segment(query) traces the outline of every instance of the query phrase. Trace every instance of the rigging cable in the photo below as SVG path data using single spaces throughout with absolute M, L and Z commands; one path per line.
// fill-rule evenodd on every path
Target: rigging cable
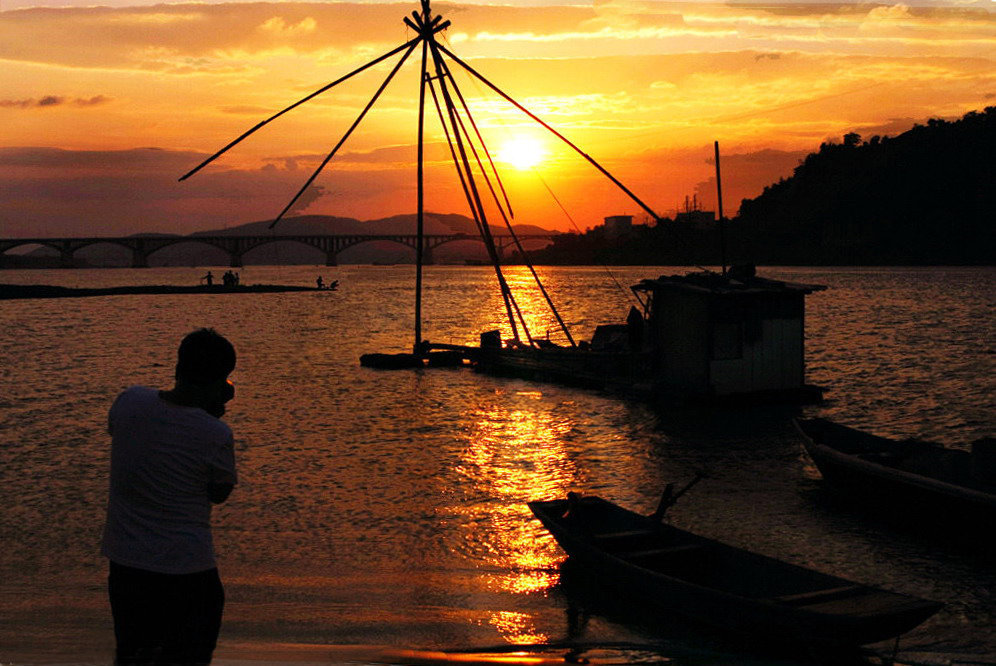
M 491 192 L 503 220 L 524 262 L 541 292 L 548 306 L 572 347 L 577 346 L 566 324 L 563 320 L 536 271 L 528 255 L 498 199 L 497 194 L 486 172 L 469 134 L 461 122 L 461 126 L 468 139 L 482 175 Z M 469 109 L 450 70 L 443 60 L 443 65 L 451 83 L 464 105 L 465 113 L 473 125 L 473 118 Z M 478 137 L 486 154 L 491 158 L 483 139 L 478 132 Z M 501 186 L 500 178 L 496 170 L 495 174 Z M 502 194 L 506 191 L 502 185 Z
M 430 40 L 430 46 L 436 71 L 436 76 L 453 131 L 452 136 L 448 135 L 452 148 L 452 139 L 456 140 L 456 148 L 460 154 L 458 160 L 454 154 L 454 162 L 459 170 L 461 163 L 466 179 L 468 200 L 487 250 L 492 261 L 506 307 L 506 312 L 516 342 L 521 342 L 513 311 L 513 297 L 502 272 L 494 243 L 476 184 L 472 175 L 470 165 L 457 123 L 455 119 L 456 111 L 440 66 L 441 57 L 438 52 L 436 43 Z
M 570 222 L 579 235 L 584 235 L 573 218 L 557 196 L 547 182 L 534 167 L 532 170 L 534 174 L 544 186 Z M 633 294 L 632 290 L 625 289 L 609 269 L 607 265 L 600 262 L 599 264 L 617 287 L 631 298 L 635 299 L 642 307 L 645 305 Z
M 313 182 L 353 132 L 379 98 L 404 63 L 417 46 L 417 42 L 412 44 L 396 64 L 350 127 L 316 169 L 298 192 L 276 218 L 269 224 L 271 230 L 285 215 Z

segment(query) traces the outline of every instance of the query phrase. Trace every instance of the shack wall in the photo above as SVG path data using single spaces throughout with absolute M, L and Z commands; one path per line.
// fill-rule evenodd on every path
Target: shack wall
M 711 358 L 709 370 L 713 392 L 718 395 L 757 391 L 772 391 L 796 389 L 804 386 L 804 296 L 800 294 L 780 294 L 754 298 L 746 298 L 734 308 L 726 307 L 723 316 L 713 317 L 712 323 L 714 336 L 718 325 L 733 318 L 729 312 L 734 309 L 742 319 L 742 341 L 740 358 Z
M 709 322 L 709 295 L 691 291 L 667 290 L 656 290 L 654 296 L 655 304 L 651 328 L 658 352 L 657 376 L 667 392 L 687 392 L 695 394 L 706 394 L 709 390 L 709 363 L 710 353 Z

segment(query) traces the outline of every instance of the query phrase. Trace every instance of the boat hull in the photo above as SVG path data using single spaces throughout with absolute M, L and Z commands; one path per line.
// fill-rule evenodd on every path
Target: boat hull
M 602 587 L 641 600 L 642 604 L 685 616 L 742 636 L 772 640 L 843 646 L 857 646 L 893 638 L 914 628 L 940 609 L 941 604 L 854 583 L 703 538 L 651 520 L 596 497 L 583 499 L 602 516 L 599 520 L 571 523 L 569 502 L 563 500 L 532 502 L 528 505 L 572 560 Z M 612 529 L 615 524 L 623 530 L 654 532 L 657 550 L 665 551 L 653 565 L 631 559 L 631 553 L 604 544 L 598 530 Z
M 971 453 L 946 448 L 923 442 L 901 442 L 872 435 L 821 419 L 797 420 L 805 449 L 828 484 L 852 498 L 862 502 L 862 507 L 910 517 L 920 525 L 929 520 L 933 525 L 947 529 L 959 529 L 965 525 L 991 528 L 996 522 L 996 485 L 982 484 L 973 477 Z
M 471 357 L 475 368 L 482 373 L 605 390 L 615 393 L 630 395 L 643 399 L 677 402 L 720 404 L 805 404 L 818 402 L 822 399 L 823 389 L 809 384 L 790 389 L 721 394 L 694 390 L 689 387 L 676 386 L 661 380 L 651 353 L 603 352 L 565 348 L 546 349 L 538 348 L 494 348 L 480 347 Z

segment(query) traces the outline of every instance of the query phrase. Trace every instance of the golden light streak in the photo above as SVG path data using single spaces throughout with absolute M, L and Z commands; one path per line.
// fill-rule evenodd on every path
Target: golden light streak
M 506 640 L 514 644 L 541 644 L 549 641 L 549 636 L 537 630 L 528 614 L 508 611 L 498 611 L 491 616 L 490 622 Z

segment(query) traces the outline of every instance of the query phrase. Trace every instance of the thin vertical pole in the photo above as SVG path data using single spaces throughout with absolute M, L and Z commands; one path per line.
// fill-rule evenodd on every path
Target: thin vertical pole
M 715 163 L 717 187 L 720 240 L 720 248 L 722 271 L 724 277 L 727 273 L 726 249 L 725 226 L 725 222 L 723 210 L 722 195 L 719 145 L 718 141 L 714 141 Z
M 424 122 L 425 92 L 427 72 L 427 41 L 423 39 L 420 84 L 417 151 L 417 230 L 416 253 L 416 287 L 414 331 L 415 337 L 413 353 L 421 354 L 422 339 L 421 322 L 422 276 L 424 249 Z

